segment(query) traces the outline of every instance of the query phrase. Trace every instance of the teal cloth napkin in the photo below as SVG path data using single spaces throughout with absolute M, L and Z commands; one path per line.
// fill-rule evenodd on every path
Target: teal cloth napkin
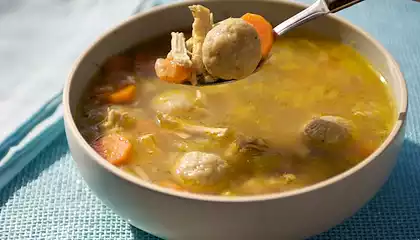
M 22 159 L 30 163 L 15 178 L 0 191 L 0 239 L 119 239 L 156 240 L 159 239 L 131 226 L 121 219 L 95 197 L 82 180 L 68 152 L 68 147 L 62 129 L 62 121 L 60 117 L 52 124 L 40 131 L 43 135 L 35 134 L 40 137 L 38 143 L 34 137 L 30 142 L 36 151 L 23 147 Z M 354 216 L 342 224 L 321 235 L 311 238 L 316 240 L 325 239 L 420 239 L 420 160 L 420 95 L 420 10 L 420 4 L 410 0 L 367 0 L 352 8 L 345 10 L 339 14 L 367 31 L 380 41 L 395 57 L 400 64 L 408 84 L 410 107 L 408 118 L 406 139 L 396 167 L 389 181 L 371 201 Z M 13 56 L 2 48 L 5 44 L 4 31 L 5 27 L 4 14 L 12 15 L 19 11 L 19 5 L 30 0 L 14 0 L 10 11 L 5 13 L 4 2 L 0 2 L 0 74 L 3 74 L 7 55 L 13 63 Z M 51 117 L 60 110 L 55 107 L 53 97 L 51 105 L 43 106 L 48 110 L 41 110 L 42 115 L 49 111 Z M 56 90 L 58 94 L 65 77 L 57 75 L 54 81 L 61 81 Z M 9 96 L 7 90 L 0 90 L 0 101 Z M 98 0 L 91 0 L 83 8 L 104 2 Z M 54 1 L 64 5 L 84 0 Z M 66 49 L 69 43 L 58 56 L 63 58 L 70 53 Z M 129 6 L 122 18 L 127 16 L 136 8 Z M 27 63 L 37 69 L 37 62 L 32 58 Z M 12 167 L 15 162 L 21 168 L 20 162 L 8 161 Z M 14 37 L 26 37 L 22 32 Z M 55 91 L 51 92 L 44 96 L 53 96 Z M 1 143 L 10 134 L 4 134 Z M 42 93 L 42 86 L 35 91 Z M 44 101 L 39 100 L 40 105 L 50 97 L 46 97 Z M 2 80 L 9 75 L 0 75 Z M 306 0 L 301 2 L 309 3 L 313 1 Z M 23 125 L 17 124 L 15 130 Z M 31 72 L 27 70 L 29 79 Z M 78 55 L 72 52 L 71 56 Z M 48 58 L 55 57 L 49 54 Z M 30 120 L 36 118 L 35 114 Z M 0 168 L 0 181 L 2 173 Z M 30 162 L 33 156 L 37 156 Z

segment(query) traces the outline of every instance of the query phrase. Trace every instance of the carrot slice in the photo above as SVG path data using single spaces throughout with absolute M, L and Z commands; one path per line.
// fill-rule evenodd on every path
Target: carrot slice
M 112 134 L 106 135 L 102 137 L 93 143 L 92 146 L 95 150 L 97 152 L 104 158 L 111 163 L 115 165 L 120 165 L 126 163 L 131 155 L 132 151 L 132 145 L 129 140 L 122 136 L 113 132 Z
M 256 30 L 259 36 L 261 43 L 261 49 L 263 58 L 267 57 L 271 50 L 274 41 L 273 28 L 271 24 L 263 17 L 259 15 L 251 13 L 245 13 L 241 18 L 253 26 Z
M 128 103 L 132 102 L 135 98 L 136 92 L 136 86 L 134 85 L 129 85 L 109 95 L 108 98 L 109 102 L 116 104 Z
M 184 67 L 173 62 L 169 59 L 168 58 L 164 59 L 160 58 L 156 60 L 155 65 L 155 70 L 156 74 L 161 80 L 173 83 L 182 83 L 188 80 L 191 75 L 192 70 L 191 69 L 191 68 Z
M 126 71 L 131 72 L 133 69 L 133 63 L 132 59 L 129 58 L 124 56 L 116 55 L 107 59 L 107 60 L 103 66 L 103 71 L 104 69 L 105 73 L 109 73 L 121 71 Z

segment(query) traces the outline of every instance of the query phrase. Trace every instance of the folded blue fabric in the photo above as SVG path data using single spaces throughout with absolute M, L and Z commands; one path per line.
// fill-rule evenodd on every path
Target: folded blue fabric
M 61 108 L 61 101 L 62 95 L 61 92 L 49 101 L 35 114 L 26 122 L 0 144 L 0 190 L 19 172 L 47 146 L 52 141 L 64 130 Z

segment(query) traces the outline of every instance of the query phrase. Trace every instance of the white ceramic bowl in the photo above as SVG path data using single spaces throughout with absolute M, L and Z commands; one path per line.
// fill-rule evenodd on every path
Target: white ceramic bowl
M 389 83 L 396 100 L 399 118 L 390 135 L 382 145 L 369 157 L 356 166 L 341 174 L 317 184 L 289 192 L 247 197 L 234 197 L 209 196 L 178 192 L 151 184 L 125 173 L 103 159 L 89 146 L 75 126 L 74 115 L 82 93 L 93 75 L 108 56 L 120 52 L 156 35 L 168 33 L 172 30 L 191 26 L 192 18 L 187 6 L 193 2 L 183 1 L 176 4 L 158 7 L 148 12 L 134 16 L 101 37 L 77 61 L 64 89 L 64 116 L 67 136 L 71 152 L 84 179 L 95 194 L 119 215 L 133 225 L 150 233 L 166 239 L 213 239 L 301 239 L 327 230 L 352 215 L 368 201 L 386 181 L 396 161 L 396 156 L 403 142 L 405 117 L 407 109 L 407 94 L 405 82 L 397 64 L 386 50 L 376 41 L 360 29 L 339 18 L 330 16 L 308 23 L 304 27 L 346 43 L 352 43 L 355 49 L 367 58 Z M 198 2 L 210 8 L 215 13 L 216 21 L 233 16 L 239 17 L 246 12 L 262 13 L 274 26 L 302 9 L 303 5 L 283 1 L 267 0 L 207 0 Z

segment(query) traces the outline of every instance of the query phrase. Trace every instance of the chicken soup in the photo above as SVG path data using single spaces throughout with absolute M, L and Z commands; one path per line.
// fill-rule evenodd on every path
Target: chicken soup
M 181 191 L 228 196 L 252 195 L 287 191 L 320 182 L 349 169 L 370 155 L 388 136 L 396 120 L 396 110 L 386 82 L 365 59 L 350 47 L 338 42 L 309 34 L 292 34 L 276 39 L 272 38 L 271 25 L 262 16 L 251 14 L 214 23 L 210 10 L 198 5 L 190 6 L 194 20 L 191 32 L 173 32 L 144 43 L 126 52 L 110 57 L 95 76 L 81 101 L 76 122 L 84 137 L 103 158 L 121 169 L 146 181 Z

